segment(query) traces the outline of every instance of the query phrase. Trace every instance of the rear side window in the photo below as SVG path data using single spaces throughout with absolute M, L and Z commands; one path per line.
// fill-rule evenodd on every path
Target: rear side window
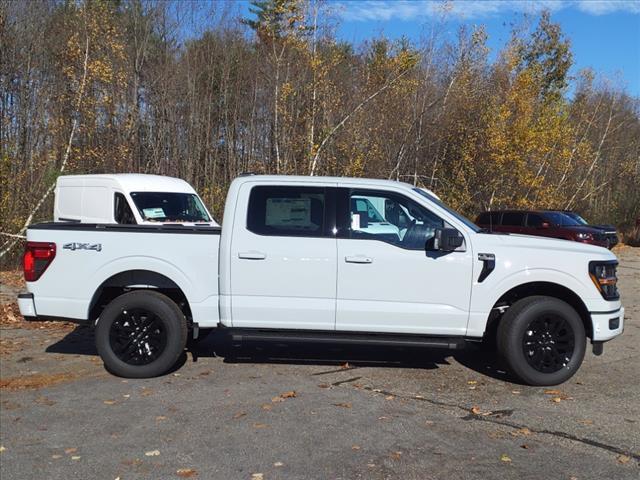
M 523 226 L 524 214 L 520 212 L 504 212 L 502 218 L 502 225 L 507 226 Z
M 325 236 L 325 224 L 326 196 L 325 188 L 319 187 L 273 186 L 258 186 L 252 188 L 250 195 L 247 218 L 247 230 L 260 235 L 321 237 Z
M 527 217 L 527 226 L 532 227 L 540 227 L 544 221 L 543 217 L 537 214 L 533 214 L 529 213 Z
M 501 212 L 483 212 L 478 218 L 477 223 L 483 225 L 499 225 L 500 221 Z
M 114 198 L 114 218 L 117 224 L 136 224 L 135 218 L 129 205 L 126 199 L 122 193 L 115 193 Z

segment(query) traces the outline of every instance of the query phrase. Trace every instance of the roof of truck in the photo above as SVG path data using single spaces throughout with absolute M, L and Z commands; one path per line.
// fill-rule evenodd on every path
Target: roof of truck
M 130 173 L 123 174 L 104 174 L 82 175 L 71 175 L 58 177 L 57 186 L 87 186 L 92 185 L 96 186 L 102 183 L 115 183 L 123 190 L 127 192 L 151 191 L 195 193 L 194 189 L 184 180 L 177 178 L 157 175 Z
M 408 183 L 399 181 L 382 179 L 368 178 L 339 177 L 319 176 L 304 176 L 282 175 L 264 175 L 244 174 L 237 177 L 236 181 L 240 180 L 244 182 L 259 181 L 288 182 L 321 183 L 325 182 L 346 183 L 367 186 L 398 186 L 399 184 L 410 189 L 419 188 L 424 191 L 439 199 L 435 193 L 427 188 L 417 187 Z

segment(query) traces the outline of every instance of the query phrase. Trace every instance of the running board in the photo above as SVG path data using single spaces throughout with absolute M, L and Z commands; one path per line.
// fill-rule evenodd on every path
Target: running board
M 322 331 L 287 330 L 228 328 L 224 328 L 223 332 L 229 335 L 233 343 L 270 342 L 315 343 L 353 345 L 387 346 L 440 348 L 453 349 L 463 349 L 465 344 L 465 337 L 428 336 L 412 334 L 403 335 L 399 334 L 370 333 L 352 332 Z

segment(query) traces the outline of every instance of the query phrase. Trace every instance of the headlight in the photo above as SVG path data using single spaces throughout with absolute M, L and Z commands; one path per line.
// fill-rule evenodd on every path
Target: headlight
M 577 233 L 576 237 L 579 239 L 584 240 L 591 240 L 593 239 L 593 235 L 589 233 Z
M 595 286 L 606 300 L 615 300 L 619 298 L 619 293 L 617 287 L 617 281 L 616 270 L 618 262 L 614 260 L 609 261 L 591 261 L 589 264 L 589 274 Z

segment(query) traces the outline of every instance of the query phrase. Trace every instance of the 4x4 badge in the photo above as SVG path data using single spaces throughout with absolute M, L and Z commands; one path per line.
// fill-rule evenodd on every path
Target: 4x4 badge
M 99 243 L 94 244 L 86 243 L 81 243 L 75 242 L 73 243 L 68 243 L 63 245 L 63 249 L 68 249 L 73 251 L 78 250 L 92 250 L 100 252 L 102 249 L 102 245 Z

